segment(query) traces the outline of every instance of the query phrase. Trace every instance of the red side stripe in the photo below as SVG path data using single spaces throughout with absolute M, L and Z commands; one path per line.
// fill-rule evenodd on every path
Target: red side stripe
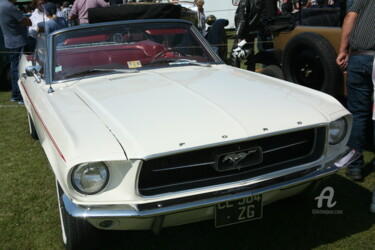
M 65 158 L 58 146 L 56 142 L 52 136 L 50 132 L 46 126 L 40 115 L 36 109 L 33 102 L 30 97 L 24 85 L 24 82 L 22 81 L 21 80 L 22 86 L 27 96 L 30 101 L 32 107 L 39 119 L 42 125 L 47 133 L 55 148 L 59 154 L 62 159 L 66 162 Z

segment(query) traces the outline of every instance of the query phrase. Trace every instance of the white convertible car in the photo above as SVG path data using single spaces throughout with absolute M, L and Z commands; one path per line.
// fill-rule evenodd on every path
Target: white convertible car
M 152 230 L 158 233 L 162 228 L 205 220 L 213 220 L 218 227 L 260 218 L 265 205 L 300 193 L 312 185 L 319 179 L 334 173 L 347 165 L 342 159 L 351 152 L 346 146 L 352 123 L 352 116 L 340 103 L 328 95 L 284 81 L 225 65 L 194 26 L 187 21 L 159 19 L 155 20 L 125 21 L 91 24 L 67 28 L 40 37 L 34 54 L 21 57 L 19 84 L 27 110 L 31 137 L 39 139 L 55 175 L 64 243 L 67 248 L 82 248 L 98 239 L 92 236 L 102 230 Z

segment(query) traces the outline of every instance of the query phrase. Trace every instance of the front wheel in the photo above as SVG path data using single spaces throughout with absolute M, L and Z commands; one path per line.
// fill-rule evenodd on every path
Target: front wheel
M 98 239 L 98 229 L 94 228 L 89 222 L 83 219 L 76 218 L 68 214 L 65 208 L 62 200 L 63 192 L 60 186 L 56 180 L 57 191 L 57 195 L 59 210 L 62 232 L 63 242 L 66 249 L 95 249 L 96 244 Z
M 38 140 L 39 138 L 37 132 L 35 128 L 35 126 L 31 117 L 29 113 L 28 115 L 29 131 L 30 135 L 34 140 Z

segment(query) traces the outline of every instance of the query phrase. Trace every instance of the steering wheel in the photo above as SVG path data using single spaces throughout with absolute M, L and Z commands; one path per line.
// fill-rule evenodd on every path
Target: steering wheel
M 179 57 L 184 56 L 186 56 L 186 54 L 179 50 L 173 49 L 167 49 L 165 50 L 164 50 L 160 52 L 153 57 L 151 61 L 153 62 L 154 61 L 158 58 L 165 54 L 169 52 L 173 52 L 180 55 L 179 56 Z
M 124 41 L 123 34 L 119 33 L 115 33 L 113 36 L 113 41 L 116 43 L 123 43 Z
M 153 41 L 153 40 L 145 31 L 134 28 L 125 28 L 120 32 L 118 33 L 122 35 L 123 41 L 128 43 L 141 41 L 144 40 L 149 40 Z M 126 39 L 125 37 L 126 35 Z

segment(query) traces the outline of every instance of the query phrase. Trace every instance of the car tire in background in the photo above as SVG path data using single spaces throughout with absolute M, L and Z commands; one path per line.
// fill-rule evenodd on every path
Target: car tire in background
M 28 115 L 29 131 L 30 135 L 33 139 L 38 140 L 39 138 L 36 130 L 35 127 L 34 123 L 29 113 Z
M 268 65 L 262 69 L 260 73 L 265 75 L 269 76 L 283 80 L 284 78 L 284 76 L 282 70 L 279 66 L 275 65 Z
M 99 230 L 94 227 L 87 221 L 83 219 L 79 219 L 75 218 L 68 214 L 64 206 L 62 199 L 63 191 L 56 180 L 57 194 L 58 204 L 63 237 L 63 242 L 66 250 L 75 249 L 94 249 L 94 248 L 98 242 L 97 241 L 99 234 Z
M 343 75 L 340 69 L 336 63 L 337 54 L 331 44 L 322 36 L 316 33 L 306 32 L 297 35 L 290 39 L 284 50 L 282 60 L 282 69 L 286 80 L 317 90 L 324 92 L 333 96 L 336 96 L 343 81 Z
M 7 91 L 11 90 L 11 77 L 10 68 L 10 64 L 6 66 L 5 67 L 1 73 L 0 76 L 0 90 L 3 91 Z

